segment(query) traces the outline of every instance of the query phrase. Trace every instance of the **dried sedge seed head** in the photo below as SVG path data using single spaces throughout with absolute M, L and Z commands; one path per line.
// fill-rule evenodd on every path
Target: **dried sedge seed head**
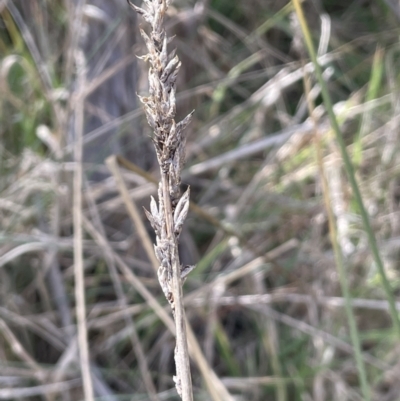
M 148 51 L 141 59 L 149 62 L 149 96 L 138 96 L 143 104 L 147 120 L 154 133 L 152 138 L 161 170 L 168 178 L 168 189 L 172 207 L 174 226 L 174 235 L 178 238 L 189 207 L 189 188 L 181 198 L 180 194 L 181 174 L 184 163 L 186 138 L 184 132 L 192 117 L 193 112 L 177 123 L 175 119 L 176 111 L 176 80 L 181 65 L 175 49 L 168 53 L 168 45 L 172 39 L 167 36 L 163 26 L 163 20 L 170 1 L 166 0 L 144 0 L 144 8 L 137 7 L 128 0 L 129 5 L 150 24 L 152 29 L 149 35 L 143 30 L 140 31 Z M 166 264 L 168 260 L 168 247 L 166 243 L 167 234 L 163 192 L 160 184 L 158 193 L 159 201 L 158 209 L 154 199 L 151 200 L 150 211 L 145 211 L 146 215 L 155 231 L 157 238 L 156 254 L 161 264 Z
M 158 277 L 163 293 L 175 311 L 174 299 L 172 289 L 172 264 L 177 261 L 172 259 L 178 252 L 176 245 L 189 209 L 189 202 L 190 188 L 180 197 L 181 172 L 184 164 L 186 139 L 184 132 L 192 117 L 193 111 L 179 123 L 175 123 L 176 107 L 175 91 L 176 80 L 181 64 L 177 55 L 175 49 L 168 53 L 168 45 L 171 40 L 167 36 L 163 26 L 163 20 L 167 9 L 170 4 L 170 0 L 144 0 L 145 9 L 136 6 L 127 0 L 131 7 L 151 25 L 152 30 L 149 36 L 141 29 L 141 33 L 149 53 L 140 58 L 150 63 L 149 72 L 149 96 L 139 98 L 143 104 L 148 122 L 154 133 L 152 140 L 155 146 L 156 154 L 163 176 L 163 182 L 168 184 L 166 197 L 171 199 L 164 199 L 163 186 L 160 182 L 158 192 L 159 202 L 158 207 L 153 197 L 150 203 L 150 211 L 145 209 L 146 215 L 156 234 L 155 254 L 160 264 L 158 271 Z M 176 376 L 173 377 L 179 395 L 182 396 L 182 369 L 178 355 L 178 347 L 175 347 L 175 354 Z M 181 266 L 181 278 L 183 281 L 194 266 Z M 171 213 L 171 206 L 173 215 L 166 217 L 166 212 Z M 171 225 L 167 227 L 167 219 Z
M 181 170 L 183 166 L 185 149 L 181 144 L 186 144 L 183 132 L 190 121 L 192 113 L 177 125 L 174 119 L 176 114 L 176 101 L 175 96 L 177 75 L 181 65 L 175 49 L 168 53 L 168 44 L 171 39 L 166 35 L 163 25 L 163 20 L 170 1 L 166 0 L 144 0 L 145 8 L 137 7 L 128 0 L 129 5 L 150 24 L 153 29 L 149 35 L 141 29 L 141 33 L 149 53 L 140 58 L 150 63 L 149 74 L 149 97 L 139 97 L 144 106 L 147 120 L 154 133 L 153 140 L 156 150 L 158 161 L 163 172 L 169 173 L 170 165 L 173 164 L 174 186 L 179 186 Z

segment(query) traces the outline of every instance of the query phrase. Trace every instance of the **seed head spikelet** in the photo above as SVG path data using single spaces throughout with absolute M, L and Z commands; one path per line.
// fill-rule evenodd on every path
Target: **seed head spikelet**
M 145 210 L 146 215 L 156 235 L 155 253 L 160 265 L 158 271 L 158 278 L 164 294 L 171 306 L 176 325 L 176 343 L 175 354 L 176 374 L 173 378 L 179 395 L 185 401 L 193 401 L 185 321 L 182 299 L 182 284 L 188 273 L 193 270 L 194 266 L 181 266 L 179 261 L 178 240 L 188 212 L 190 191 L 189 186 L 182 196 L 180 191 L 181 179 L 181 174 L 185 159 L 185 146 L 186 142 L 185 129 L 191 120 L 193 112 L 176 124 L 175 118 L 176 112 L 176 101 L 175 94 L 177 77 L 181 64 L 175 50 L 168 52 L 168 45 L 171 39 L 167 35 L 163 25 L 165 14 L 170 4 L 170 0 L 144 0 L 145 9 L 139 7 L 128 1 L 131 7 L 151 25 L 151 31 L 148 35 L 144 30 L 140 31 L 149 53 L 139 58 L 149 63 L 149 96 L 138 96 L 143 105 L 148 123 L 153 131 L 152 139 L 160 168 L 161 176 L 158 192 L 158 203 L 151 197 L 150 211 Z

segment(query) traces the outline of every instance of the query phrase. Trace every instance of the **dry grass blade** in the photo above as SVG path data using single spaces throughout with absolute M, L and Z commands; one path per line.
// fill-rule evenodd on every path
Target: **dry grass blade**
M 21 245 L 16 247 L 4 254 L 0 256 L 0 267 L 1 267 L 18 257 L 26 253 L 46 250 L 48 247 L 47 243 L 41 242 L 31 242 L 33 243 L 29 243 Z
M 114 259 L 108 250 L 108 248 L 102 248 L 104 253 L 104 257 L 108 265 L 114 288 L 116 294 L 118 299 L 118 305 L 122 308 L 122 312 L 126 325 L 131 333 L 130 337 L 131 343 L 137 359 L 141 375 L 149 397 L 153 401 L 158 401 L 159 399 L 157 393 L 149 368 L 146 358 L 136 327 L 135 323 L 127 311 L 127 301 L 121 281 L 119 277 Z M 96 222 L 100 232 L 104 237 L 105 231 L 98 210 L 94 201 L 90 195 L 90 191 L 87 191 L 87 199 L 91 209 L 92 215 Z M 113 172 L 117 181 L 122 188 L 122 196 L 126 195 L 127 190 L 122 177 L 118 169 L 112 161 L 110 161 L 109 166 Z M 135 205 L 132 203 L 131 208 L 134 207 L 134 212 L 138 217 L 138 212 Z M 147 231 L 143 234 L 147 235 Z M 142 241 L 146 241 L 144 237 Z M 117 170 L 114 172 L 114 168 Z M 146 239 L 150 242 L 148 238 Z
M 75 147 L 74 151 L 76 164 L 74 178 L 73 224 L 74 226 L 74 267 L 76 308 L 80 365 L 82 376 L 85 398 L 88 401 L 94 401 L 93 387 L 90 370 L 88 337 L 86 319 L 86 313 L 83 258 L 83 236 L 82 219 L 83 215 L 82 206 L 83 169 L 82 165 L 83 149 L 84 99 L 79 93 L 76 100 L 75 117 Z M 78 73 L 79 87 L 84 87 L 85 73 L 85 62 L 83 54 L 77 50 L 76 55 L 76 60 Z
M 305 294 L 289 293 L 281 293 L 277 292 L 272 294 L 259 294 L 235 296 L 226 296 L 218 298 L 218 305 L 243 305 L 266 304 L 284 303 L 285 302 L 296 304 L 309 304 L 312 302 L 325 307 L 332 308 L 343 307 L 345 304 L 345 299 L 342 297 L 317 297 Z M 366 309 L 388 311 L 390 306 L 386 300 L 357 299 L 352 298 L 351 303 L 352 307 Z M 207 300 L 203 297 L 198 297 L 189 303 L 198 306 L 206 304 Z M 400 312 L 400 302 L 396 302 L 396 309 Z
M 4 321 L 5 320 L 0 319 L 0 330 L 5 338 L 9 344 L 15 355 L 16 355 L 35 371 L 35 373 L 41 380 L 45 379 L 47 375 L 46 371 L 41 368 L 36 362 L 28 353 L 17 338 L 15 336 L 8 326 Z
M 134 223 L 137 229 L 148 257 L 155 269 L 157 269 L 158 263 L 154 252 L 154 248 L 152 244 L 149 236 L 140 215 L 136 205 L 129 195 L 129 193 L 124 181 L 121 173 L 118 166 L 115 156 L 111 156 L 105 161 L 108 167 L 112 173 L 116 181 L 117 186 L 128 212 Z
M 284 314 L 275 311 L 271 309 L 266 310 L 255 305 L 250 306 L 250 308 L 258 311 L 265 316 L 272 318 L 296 329 L 312 336 L 320 336 L 325 341 L 335 347 L 349 354 L 354 354 L 354 349 L 352 345 L 332 335 L 314 327 L 303 321 L 298 320 Z M 363 360 L 373 366 L 384 371 L 390 368 L 391 366 L 368 353 L 364 352 L 362 355 Z
M 0 399 L 4 400 L 26 398 L 28 397 L 41 396 L 39 395 L 46 396 L 50 393 L 60 393 L 79 386 L 81 385 L 81 379 L 75 379 L 65 382 L 55 383 L 36 386 L 23 388 L 8 388 L 0 389 Z
M 116 254 L 107 241 L 98 231 L 88 219 L 83 215 L 83 225 L 85 229 L 95 240 L 101 247 L 106 248 L 109 253 L 113 256 L 120 270 L 125 277 L 125 278 L 138 292 L 164 323 L 172 333 L 175 333 L 175 327 L 169 315 L 144 285 L 141 281 L 132 271 L 129 267 L 118 254 Z

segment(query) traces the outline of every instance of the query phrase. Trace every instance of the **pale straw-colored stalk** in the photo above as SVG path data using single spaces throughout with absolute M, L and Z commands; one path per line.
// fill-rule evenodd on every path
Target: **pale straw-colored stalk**
M 94 401 L 94 392 L 90 369 L 89 347 L 88 332 L 86 317 L 85 289 L 84 276 L 83 243 L 82 215 L 83 217 L 82 204 L 83 166 L 83 138 L 84 116 L 84 98 L 79 91 L 76 97 L 75 118 L 75 139 L 74 152 L 75 164 L 73 194 L 73 216 L 74 238 L 74 267 L 77 328 L 79 351 L 79 357 L 85 401 Z M 85 60 L 83 53 L 77 49 L 75 59 L 78 76 L 77 83 L 79 88 L 84 87 L 86 71 Z
M 181 174 L 185 156 L 185 147 L 186 139 L 184 135 L 184 130 L 191 120 L 192 113 L 179 123 L 175 123 L 176 108 L 175 93 L 177 76 L 181 63 L 176 55 L 174 50 L 168 53 L 168 44 L 170 40 L 164 30 L 163 20 L 171 0 L 144 0 L 146 9 L 140 8 L 127 1 L 151 26 L 150 36 L 141 30 L 142 36 L 145 42 L 149 53 L 140 58 L 149 62 L 149 95 L 145 97 L 139 97 L 143 104 L 148 122 L 153 131 L 153 140 L 160 168 L 161 177 L 158 193 L 158 205 L 152 197 L 149 211 L 146 210 L 146 214 L 156 234 L 155 252 L 160 265 L 158 271 L 158 276 L 161 287 L 172 309 L 176 327 L 176 340 L 175 355 L 176 375 L 174 379 L 177 390 L 183 401 L 193 401 L 185 316 L 182 299 L 182 282 L 194 266 L 181 266 L 179 258 L 178 241 L 189 207 L 189 187 L 183 195 L 180 194 Z

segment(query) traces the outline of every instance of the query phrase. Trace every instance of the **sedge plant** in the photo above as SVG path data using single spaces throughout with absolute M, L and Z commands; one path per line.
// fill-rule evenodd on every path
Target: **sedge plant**
M 185 314 L 182 299 L 182 284 L 188 274 L 195 266 L 182 266 L 179 259 L 178 242 L 182 227 L 188 213 L 190 188 L 182 195 L 180 191 L 181 179 L 181 173 L 185 158 L 185 146 L 186 140 L 184 132 L 192 117 L 193 112 L 177 124 L 175 120 L 176 110 L 175 92 L 176 88 L 176 80 L 181 64 L 175 50 L 168 52 L 168 44 L 170 40 L 167 35 L 163 23 L 166 12 L 170 4 L 170 0 L 144 0 L 147 9 L 137 7 L 128 1 L 131 7 L 151 25 L 151 31 L 150 36 L 141 29 L 141 34 L 146 44 L 148 53 L 140 58 L 149 62 L 149 95 L 145 97 L 139 97 L 144 106 L 147 120 L 153 132 L 153 140 L 160 169 L 161 178 L 158 191 L 158 203 L 151 197 L 150 211 L 144 210 L 156 234 L 155 254 L 160 264 L 158 271 L 158 278 L 162 289 L 171 307 L 175 322 L 176 330 L 175 364 L 176 368 L 176 375 L 174 379 L 177 391 L 183 401 L 193 401 L 192 387 L 186 331 Z

